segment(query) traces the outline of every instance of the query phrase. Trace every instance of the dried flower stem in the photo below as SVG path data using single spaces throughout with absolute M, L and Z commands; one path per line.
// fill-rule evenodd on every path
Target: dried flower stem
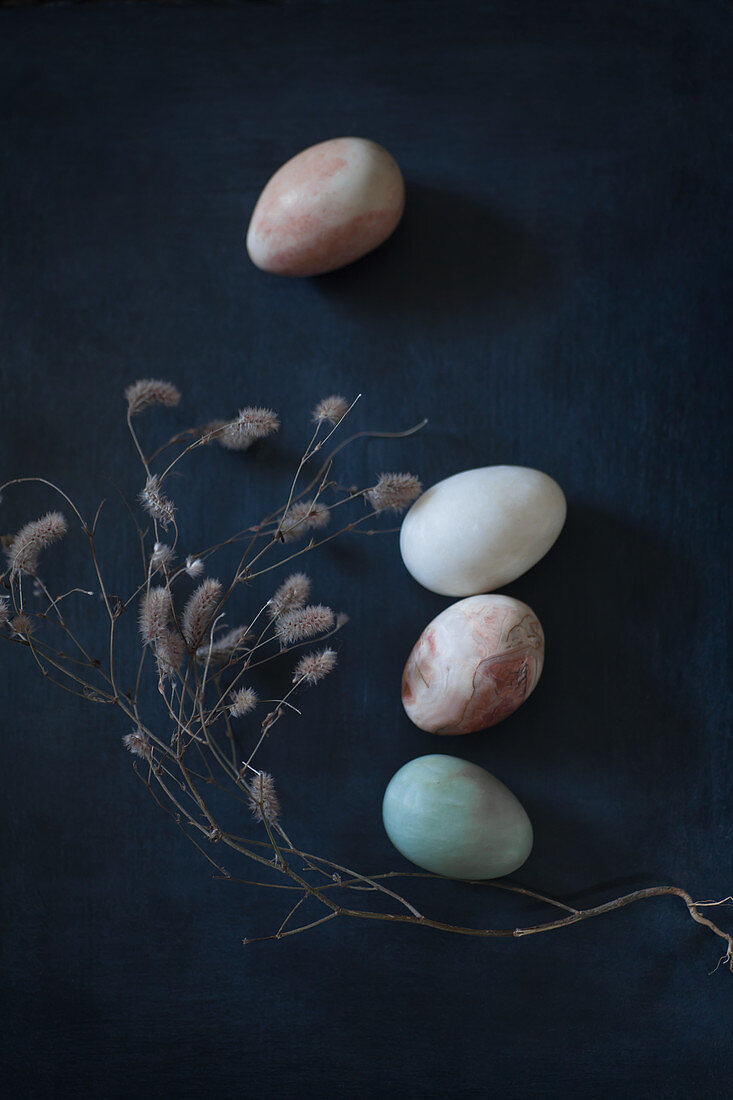
M 134 445 L 136 449 L 145 470 L 147 478 L 151 476 L 150 468 L 143 451 L 136 432 L 133 426 L 131 417 L 132 415 L 129 409 L 128 410 L 126 416 L 128 428 Z

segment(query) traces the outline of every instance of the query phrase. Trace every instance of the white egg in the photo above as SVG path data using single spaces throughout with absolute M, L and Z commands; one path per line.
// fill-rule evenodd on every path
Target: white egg
M 433 754 L 414 759 L 399 769 L 388 785 L 383 799 L 383 823 L 389 839 L 402 855 L 425 870 L 457 879 L 487 879 L 510 874 L 524 863 L 532 849 L 533 835 L 531 823 L 522 805 L 507 787 L 482 767 L 452 756 Z
M 403 520 L 400 536 L 400 549 L 405 567 L 419 583 L 433 592 L 450 596 L 468 596 L 492 591 L 516 579 L 538 562 L 556 541 L 565 521 L 567 506 L 561 487 L 550 477 L 537 469 L 512 466 L 491 466 L 463 471 L 433 485 L 414 503 Z
M 254 209 L 247 234 L 247 250 L 254 264 L 267 272 L 290 276 L 313 276 L 337 269 L 361 257 L 381 244 L 395 229 L 403 213 L 405 194 L 403 178 L 395 160 L 382 146 L 366 139 L 347 137 L 325 141 L 304 150 L 285 163 L 271 178 L 262 192 Z

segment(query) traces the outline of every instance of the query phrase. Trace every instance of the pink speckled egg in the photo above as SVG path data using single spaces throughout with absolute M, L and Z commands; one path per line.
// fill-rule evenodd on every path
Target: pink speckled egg
M 358 259 L 385 241 L 396 228 L 404 209 L 404 183 L 398 164 L 383 147 L 366 139 L 348 137 L 329 140 L 305 149 L 283 165 L 267 183 L 254 209 L 247 233 L 247 250 L 254 264 L 264 271 L 287 276 L 313 276 L 337 269 Z
M 402 700 L 407 715 L 421 730 L 441 734 L 466 734 L 493 726 L 514 712 L 535 688 L 542 670 L 544 657 L 544 635 L 541 625 L 529 606 L 513 598 L 494 594 L 472 596 L 451 605 L 430 622 L 420 636 L 405 666 L 402 682 Z

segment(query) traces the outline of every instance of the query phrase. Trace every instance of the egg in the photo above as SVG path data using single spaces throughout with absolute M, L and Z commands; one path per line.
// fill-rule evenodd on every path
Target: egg
M 466 596 L 489 592 L 516 579 L 538 562 L 555 542 L 565 522 L 566 502 L 560 486 L 548 475 L 538 470 L 524 467 L 498 465 L 462 471 L 433 485 L 416 500 L 404 518 L 400 534 L 400 551 L 407 570 L 422 585 L 432 591 L 447 596 Z
M 355 261 L 384 242 L 396 228 L 403 212 L 405 195 L 403 178 L 395 160 L 381 145 L 362 138 L 347 137 L 328 140 L 307 148 L 285 163 L 271 178 L 260 195 L 249 224 L 246 243 L 249 256 L 258 268 L 271 273 L 289 276 L 312 276 L 328 272 Z
M 454 603 L 434 618 L 422 632 L 405 665 L 402 680 L 402 700 L 406 713 L 415 725 L 427 732 L 453 735 L 470 733 L 493 726 L 513 713 L 535 688 L 542 670 L 544 657 L 544 634 L 537 617 L 528 605 L 516 599 L 501 595 L 477 595 Z
M 532 849 L 533 831 L 528 815 L 515 795 L 499 780 L 483 768 L 454 756 L 432 754 L 413 759 L 397 771 L 386 788 L 383 803 L 383 823 L 389 839 L 401 854 L 421 868 L 437 874 L 459 879 L 488 879 L 510 874 L 524 863 Z

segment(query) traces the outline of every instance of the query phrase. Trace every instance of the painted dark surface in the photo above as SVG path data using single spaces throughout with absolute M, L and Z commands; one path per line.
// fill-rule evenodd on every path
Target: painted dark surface
M 536 611 L 547 633 L 547 664 L 534 696 L 495 731 L 463 738 L 459 753 L 491 770 L 521 798 L 535 824 L 536 844 L 520 880 L 585 905 L 637 886 L 675 881 L 702 898 L 731 894 L 733 763 L 727 701 L 729 403 L 733 12 L 726 2 L 339 3 L 154 8 L 145 4 L 1 9 L 0 473 L 50 473 L 89 510 L 115 477 L 132 493 L 138 484 L 120 416 L 122 387 L 137 376 L 166 376 L 184 389 L 184 409 L 164 416 L 176 427 L 255 403 L 272 404 L 285 421 L 281 440 L 254 463 L 222 454 L 222 476 L 190 483 L 189 523 L 208 530 L 280 493 L 315 401 L 329 392 L 363 393 L 357 424 L 398 430 L 428 415 L 425 433 L 405 443 L 374 442 L 349 458 L 354 478 L 385 468 L 416 470 L 427 484 L 463 468 L 497 462 L 535 465 L 559 479 L 569 497 L 568 525 L 550 555 L 508 590 Z M 127 725 L 40 682 L 22 653 L 4 646 L 1 657 L 4 1063 L 12 1097 L 131 1096 L 717 1097 L 730 1094 L 732 977 L 714 968 L 719 947 L 674 900 L 653 902 L 550 936 L 494 943 L 370 923 L 334 923 L 292 940 L 242 948 L 241 937 L 273 931 L 283 906 L 218 881 L 135 779 L 119 743 Z M 321 686 L 268 762 L 279 777 L 287 823 L 304 845 L 372 872 L 405 866 L 383 835 L 378 808 L 387 779 L 406 760 L 445 745 L 410 725 L 398 701 L 402 663 L 424 625 L 449 602 L 420 589 L 402 569 L 394 536 L 338 544 L 312 566 L 320 597 L 350 612 L 339 674 Z M 245 227 L 262 184 L 289 155 L 316 141 L 348 133 L 377 139 L 395 155 L 409 183 L 405 221 L 385 248 L 350 269 L 315 281 L 285 281 L 257 272 L 244 254 Z M 415 894 L 432 914 L 481 925 L 537 922 L 547 911 L 459 884 Z M 10 531 L 48 505 L 38 492 L 6 495 L 0 527 Z M 107 533 L 106 558 L 129 584 L 135 559 L 122 520 Z M 74 569 L 74 540 L 55 551 L 58 569 Z

